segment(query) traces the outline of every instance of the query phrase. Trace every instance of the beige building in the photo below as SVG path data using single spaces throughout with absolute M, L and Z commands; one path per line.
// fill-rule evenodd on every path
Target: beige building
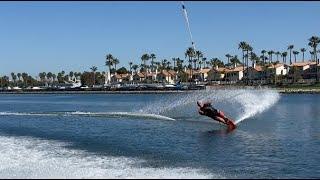
M 273 64 L 268 67 L 267 70 L 267 75 L 268 77 L 272 75 L 278 75 L 276 76 L 283 75 L 287 75 L 288 73 L 288 66 L 282 63 L 278 63 L 274 65 Z
M 248 67 L 245 73 L 245 76 L 250 80 L 260 80 L 262 79 L 264 75 L 264 71 L 262 66 L 254 64 L 253 67 Z
M 126 83 L 130 81 L 130 74 L 116 74 L 111 77 L 111 82 L 114 83 L 119 83 L 123 82 L 121 83 Z
M 156 77 L 158 82 L 165 82 L 171 84 L 175 83 L 177 79 L 177 73 L 173 70 L 162 70 Z
M 225 74 L 226 68 L 222 67 L 217 67 L 210 69 L 210 71 L 208 73 L 207 80 L 210 81 L 221 81 L 225 78 Z
M 199 80 L 200 81 L 207 81 L 208 73 L 208 71 L 209 73 L 211 69 L 209 68 L 202 68 L 204 69 L 196 70 L 195 71 L 195 72 L 193 76 L 195 78 Z
M 145 79 L 145 77 L 143 73 L 137 72 L 139 73 L 135 73 L 133 76 L 133 81 L 137 83 L 140 82 L 144 81 Z
M 293 64 L 289 66 L 290 68 L 289 73 L 290 77 L 296 76 L 294 77 L 296 77 L 308 79 L 312 78 L 316 78 L 316 76 L 317 66 L 319 69 L 319 65 L 316 64 L 316 62 L 308 61 L 306 62 L 293 63 Z
M 226 73 L 225 75 L 226 77 L 224 78 L 228 81 L 238 81 L 243 79 L 244 74 L 243 69 L 247 68 L 242 66 L 238 66 L 230 69 L 226 69 L 225 72 Z

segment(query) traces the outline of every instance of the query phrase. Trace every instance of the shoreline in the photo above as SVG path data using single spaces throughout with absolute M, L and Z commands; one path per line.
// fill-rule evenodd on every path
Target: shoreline
M 0 92 L 0 96 L 2 94 L 163 94 L 182 93 L 186 93 L 198 91 L 202 91 L 200 90 L 147 90 L 127 91 L 115 91 L 117 90 L 111 91 L 92 91 L 88 90 L 86 91 L 4 91 Z M 290 88 L 271 88 L 269 89 L 276 90 L 281 94 L 320 94 L 320 89 L 310 89 Z M 215 88 L 218 89 L 222 89 L 220 88 Z M 214 88 L 209 88 L 212 89 Z

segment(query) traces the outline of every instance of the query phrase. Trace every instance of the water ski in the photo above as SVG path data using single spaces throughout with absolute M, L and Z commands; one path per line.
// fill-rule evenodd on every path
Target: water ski
M 234 122 L 228 118 L 225 118 L 226 123 L 223 124 L 227 125 L 228 129 L 228 130 L 232 130 L 236 128 L 236 126 Z

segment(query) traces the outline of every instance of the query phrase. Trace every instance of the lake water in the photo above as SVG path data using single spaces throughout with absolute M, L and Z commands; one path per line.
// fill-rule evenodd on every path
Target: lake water
M 303 94 L 285 95 L 267 89 L 259 90 L 240 89 L 236 90 L 198 91 L 191 93 L 161 94 L 102 94 L 48 95 L 0 95 L 0 178 L 320 178 L 320 95 Z M 238 122 L 238 128 L 234 131 L 227 133 L 224 126 L 211 121 L 208 117 L 198 115 L 196 104 L 197 99 L 210 99 L 216 106 Z M 145 113 L 162 115 L 160 116 L 144 115 Z M 171 117 L 173 120 L 161 116 Z

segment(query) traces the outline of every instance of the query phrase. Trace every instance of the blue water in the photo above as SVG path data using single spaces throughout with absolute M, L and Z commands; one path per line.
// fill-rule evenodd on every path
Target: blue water
M 54 177 L 71 178 L 86 178 L 95 177 L 118 178 L 267 178 L 320 178 L 320 96 L 304 94 L 300 95 L 278 95 L 279 99 L 266 109 L 247 118 L 240 122 L 237 129 L 230 133 L 225 132 L 225 127 L 197 114 L 195 103 L 191 97 L 185 98 L 191 102 L 181 103 L 171 108 L 166 108 L 159 106 L 159 102 L 173 104 L 178 98 L 187 97 L 187 94 L 153 94 L 115 95 L 100 94 L 80 95 L 0 95 L 0 178 L 50 178 Z M 93 112 L 145 112 L 152 113 L 154 108 L 165 108 L 160 114 L 174 118 L 174 121 L 141 117 L 123 116 L 94 116 Z M 240 114 L 231 114 L 230 109 L 241 109 L 245 111 L 255 106 L 241 107 L 241 105 L 223 101 L 219 109 L 224 109 L 233 117 L 240 117 Z M 262 99 L 257 99 L 249 93 L 245 97 L 261 104 Z M 68 115 L 67 112 L 91 112 L 85 115 Z M 41 113 L 44 115 L 32 115 L 32 113 Z

